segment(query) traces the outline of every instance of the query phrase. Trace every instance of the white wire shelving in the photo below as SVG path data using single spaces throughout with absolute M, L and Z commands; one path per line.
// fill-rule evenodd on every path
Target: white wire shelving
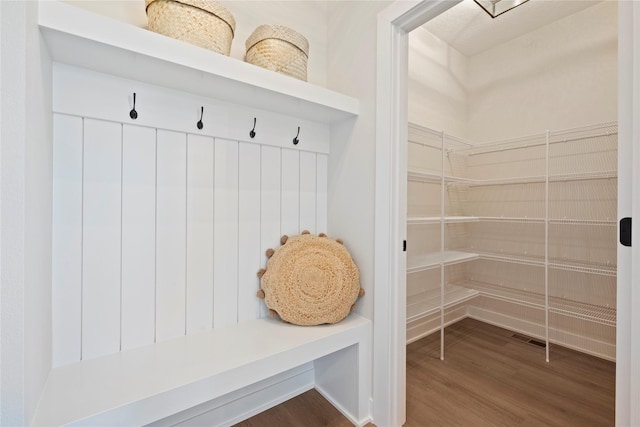
M 439 224 L 442 220 L 446 223 L 464 223 L 477 222 L 481 219 L 479 217 L 467 216 L 447 216 L 443 218 L 439 216 L 434 216 L 430 217 L 407 217 L 407 224 L 410 225 L 419 224 L 417 225 L 426 224 Z
M 610 122 L 479 144 L 426 128 L 410 126 L 410 141 L 419 145 L 414 148 L 416 155 L 406 177 L 409 181 L 429 184 L 410 188 L 440 199 L 441 216 L 414 215 L 406 219 L 408 225 L 440 226 L 440 252 L 407 257 L 407 274 L 458 264 L 473 263 L 466 266 L 440 270 L 440 288 L 418 294 L 409 299 L 407 308 L 408 322 L 440 312 L 441 358 L 444 357 L 444 309 L 480 296 L 540 310 L 544 313 L 543 326 L 548 343 L 550 322 L 562 318 L 569 335 L 572 328 L 584 328 L 568 319 L 578 319 L 609 327 L 616 327 L 615 293 L 602 297 L 595 293 L 587 299 L 602 298 L 602 305 L 584 303 L 586 287 L 575 295 L 557 296 L 567 283 L 554 282 L 562 278 L 586 286 L 615 284 L 617 269 L 615 254 L 609 255 L 615 233 L 605 228 L 616 228 L 615 205 L 617 151 L 617 123 Z M 531 289 L 515 287 L 520 271 L 545 277 Z M 487 269 L 488 278 L 501 277 L 493 284 L 460 279 L 460 274 L 468 278 L 466 271 L 483 271 Z M 432 236 L 434 228 L 413 228 L 417 233 Z M 503 287 L 501 274 L 513 275 L 513 282 Z M 506 200 L 502 216 L 497 205 Z M 453 283 L 446 283 L 445 270 L 453 279 Z M 533 270 L 520 269 L 515 265 L 532 266 Z M 434 199 L 429 199 L 428 207 L 432 212 Z M 515 308 L 505 305 L 505 314 Z M 436 280 L 434 272 L 425 276 Z M 426 287 L 435 288 L 436 283 L 428 283 Z M 424 205 L 417 203 L 414 208 L 422 209 Z M 456 245 L 454 251 L 446 248 L 450 245 Z M 506 252 L 495 252 L 503 246 Z M 414 282 L 423 276 L 412 276 Z M 494 275 L 490 269 L 502 272 Z M 524 246 L 517 246 L 520 238 Z M 486 246 L 494 252 L 482 250 Z
M 616 322 L 616 312 L 615 308 L 596 305 L 550 296 L 549 299 L 549 308 L 550 312 L 578 319 L 591 321 L 597 323 L 609 326 L 615 326 Z M 509 288 L 497 285 L 475 281 L 466 281 L 462 283 L 455 283 L 447 286 L 464 287 L 477 292 L 482 296 L 543 310 L 545 307 L 544 295 L 539 293 L 518 289 Z
M 407 273 L 410 274 L 431 269 L 440 267 L 442 265 L 446 266 L 478 260 L 488 260 L 539 267 L 545 268 L 545 258 L 528 255 L 504 253 L 495 253 L 483 251 L 479 251 L 475 249 L 466 249 L 464 250 L 453 250 L 447 251 L 442 254 L 438 252 L 417 255 L 407 256 Z M 617 266 L 613 263 L 609 264 L 584 263 L 572 261 L 549 258 L 548 267 L 553 269 L 570 271 L 616 277 Z
M 546 182 L 547 176 L 543 175 L 481 179 L 448 175 L 443 176 L 439 173 L 414 170 L 410 170 L 406 173 L 409 181 L 439 183 L 444 179 L 446 185 L 462 185 L 471 187 L 480 186 L 507 185 L 538 184 Z M 610 179 L 617 179 L 617 172 L 610 170 L 605 170 L 601 171 L 559 174 L 549 174 L 549 182 L 565 182 L 591 180 Z
M 411 256 L 407 257 L 407 273 L 414 273 L 440 267 L 442 265 L 447 266 L 474 260 L 479 258 L 478 254 L 470 252 L 456 251 L 447 251 L 443 253 L 438 252 Z
M 438 288 L 423 293 L 411 298 L 407 305 L 407 322 L 412 322 L 439 312 L 441 299 L 441 290 Z M 478 291 L 467 287 L 449 284 L 445 286 L 444 304 L 444 308 L 447 309 L 454 306 L 468 301 L 479 295 Z
M 442 219 L 440 216 L 418 217 L 407 217 L 407 224 L 411 225 L 418 224 L 439 224 L 441 220 L 447 223 L 471 223 L 475 222 L 520 223 L 542 224 L 546 221 L 544 218 L 522 217 L 492 217 L 455 215 L 453 216 L 446 216 Z M 564 218 L 549 218 L 549 224 L 556 225 L 575 225 L 598 226 L 617 226 L 617 221 L 609 219 L 586 219 Z

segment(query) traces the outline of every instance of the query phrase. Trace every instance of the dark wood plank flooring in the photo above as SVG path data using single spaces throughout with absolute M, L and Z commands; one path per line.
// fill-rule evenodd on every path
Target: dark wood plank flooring
M 407 427 L 436 426 L 520 426 L 524 427 L 537 426 L 614 426 L 615 364 L 558 346 L 551 346 L 550 364 L 545 362 L 543 348 L 512 337 L 512 332 L 470 319 L 466 319 L 447 328 L 445 336 L 445 361 L 439 360 L 440 340 L 437 333 L 409 345 L 407 351 Z M 327 426 L 346 427 L 352 425 L 316 391 L 312 390 L 239 424 L 242 427 L 298 426 L 313 427 Z

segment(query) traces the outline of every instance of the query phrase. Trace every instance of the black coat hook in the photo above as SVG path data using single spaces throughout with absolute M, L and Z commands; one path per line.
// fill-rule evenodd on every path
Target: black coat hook
M 249 135 L 251 138 L 252 139 L 256 137 L 256 119 L 254 116 L 253 121 L 253 130 L 252 128 L 249 132 Z
M 298 136 L 299 138 L 300 131 L 300 127 L 298 127 L 298 129 L 296 137 L 294 137 L 293 142 L 294 145 L 296 145 L 300 142 Z
M 136 94 L 134 91 L 133 96 L 133 107 L 129 114 L 131 119 L 135 120 L 136 118 L 137 120 L 138 114 L 136 110 L 135 111 L 136 98 Z
M 254 123 L 253 128 L 249 133 L 250 138 L 253 139 L 256 135 L 255 129 L 256 125 L 256 119 L 254 116 Z
M 197 128 L 201 130 L 202 128 L 203 130 L 203 124 L 202 120 L 203 116 L 203 106 L 201 106 L 201 115 L 200 119 L 197 123 Z

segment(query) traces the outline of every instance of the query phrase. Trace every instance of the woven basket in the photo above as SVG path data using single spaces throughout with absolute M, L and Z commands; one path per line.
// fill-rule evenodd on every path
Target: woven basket
M 146 0 L 146 10 L 150 30 L 180 40 L 226 55 L 229 55 L 236 24 L 233 15 L 223 6 L 215 1 L 203 0 Z
M 250 35 L 246 42 L 246 53 L 245 58 L 246 62 L 302 80 L 307 81 L 307 67 L 309 44 L 306 38 L 288 27 L 276 25 L 261 25 Z

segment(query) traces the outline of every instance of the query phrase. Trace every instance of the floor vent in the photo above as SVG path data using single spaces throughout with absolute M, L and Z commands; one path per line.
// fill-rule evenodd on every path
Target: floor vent
M 514 334 L 513 333 L 512 338 L 528 343 L 534 345 L 544 348 L 546 348 L 546 343 L 523 335 L 518 334 Z

